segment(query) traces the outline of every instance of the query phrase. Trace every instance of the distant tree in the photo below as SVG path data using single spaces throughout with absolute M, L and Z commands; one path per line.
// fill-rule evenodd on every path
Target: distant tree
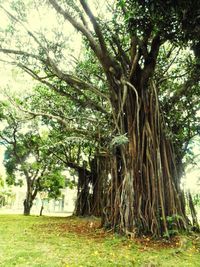
M 59 93 L 53 92 L 46 86 L 39 85 L 35 87 L 31 94 L 17 99 L 15 105 L 19 111 L 24 113 L 32 119 L 34 117 L 40 117 L 44 125 L 45 125 L 49 128 L 48 143 L 45 144 L 51 152 L 53 157 L 57 160 L 61 160 L 66 167 L 75 170 L 78 178 L 77 185 L 77 196 L 74 214 L 78 216 L 92 215 L 99 216 L 102 214 L 105 190 L 103 185 L 106 184 L 107 175 L 100 175 L 101 166 L 102 167 L 107 164 L 101 164 L 104 160 L 101 154 L 106 139 L 110 132 L 109 126 L 105 117 L 101 114 L 91 113 L 89 110 L 78 107 L 70 100 L 62 97 Z M 104 139 L 104 143 L 100 141 Z
M 12 114 L 11 112 L 7 118 L 7 125 L 4 130 L 0 133 L 0 137 L 6 147 L 4 162 L 7 174 L 7 183 L 9 184 L 22 185 L 24 178 L 25 180 L 27 189 L 24 201 L 24 215 L 29 215 L 33 202 L 36 197 L 38 192 L 42 191 L 46 191 L 50 197 L 55 198 L 60 195 L 60 189 L 65 187 L 65 176 L 62 175 L 63 165 L 59 163 L 59 161 L 52 160 L 51 153 L 47 150 L 41 148 L 44 146 L 45 138 L 40 135 L 36 126 L 32 125 L 27 125 L 24 121 L 22 122 Z

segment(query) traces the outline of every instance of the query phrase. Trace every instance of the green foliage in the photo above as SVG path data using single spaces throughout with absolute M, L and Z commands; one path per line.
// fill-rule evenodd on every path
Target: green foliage
M 125 135 L 118 135 L 120 136 L 116 136 L 112 139 L 110 144 L 111 148 L 115 148 L 119 146 L 127 144 L 129 141 L 128 137 Z
M 73 189 L 76 188 L 77 184 L 75 180 L 67 179 L 65 181 L 65 186 L 71 188 L 69 189 Z
M 58 170 L 55 170 L 52 172 L 47 173 L 42 176 L 39 182 L 40 190 L 40 191 L 44 192 L 48 192 L 48 197 L 51 198 L 55 199 L 60 196 L 60 189 L 65 187 L 65 179 L 66 179 L 64 175 L 63 176 L 61 172 L 58 168 Z
M 65 185 L 65 176 L 61 174 L 64 168 L 63 164 L 51 156 L 51 152 L 48 145 L 48 135 L 40 134 L 39 127 L 40 122 L 36 119 L 31 122 L 24 119 L 20 120 L 14 112 L 9 116 L 4 116 L 7 120 L 7 125 L 1 133 L 1 139 L 6 143 L 6 149 L 4 159 L 4 164 L 7 174 L 6 181 L 8 185 L 22 186 L 23 183 L 31 184 L 33 192 L 43 191 L 48 192 L 49 198 L 55 198 L 59 196 L 61 187 L 62 189 Z
M 200 194 L 195 194 L 193 197 L 193 201 L 194 205 L 200 207 Z
M 4 112 L 5 110 L 8 106 L 5 100 L 4 102 L 2 101 L 0 101 L 0 120 L 3 121 L 1 120 L 5 119 L 5 115 Z
M 16 180 L 15 178 L 16 178 L 14 174 L 15 173 L 9 174 L 9 170 L 7 173 L 6 179 L 6 183 L 9 185 L 14 185 Z M 5 168 L 7 167 L 6 165 Z M 13 171 L 14 173 L 14 170 Z
M 182 216 L 181 216 L 177 214 L 173 214 L 172 216 L 167 216 L 166 218 L 168 226 L 168 233 L 166 233 L 165 232 L 164 237 L 168 238 L 170 237 L 178 234 L 177 226 L 177 222 L 180 220 L 181 221 L 183 219 Z
M 172 42 L 183 43 L 190 39 L 199 38 L 200 31 L 198 26 L 199 24 L 199 14 L 200 6 L 199 1 L 172 1 L 174 0 L 164 1 L 160 0 L 158 1 L 150 0 L 152 1 L 139 0 L 137 1 L 118 1 L 120 7 L 124 7 L 129 10 L 126 14 L 126 20 L 128 23 L 130 30 L 142 35 L 146 34 L 150 30 L 157 34 L 158 33 L 163 40 L 171 40 Z

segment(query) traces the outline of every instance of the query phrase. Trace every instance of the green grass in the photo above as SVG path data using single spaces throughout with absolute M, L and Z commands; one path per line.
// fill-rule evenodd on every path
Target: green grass
M 10 267 L 14 266 L 21 267 L 82 267 L 104 267 L 117 266 L 121 267 L 138 266 L 155 266 L 182 267 L 193 266 L 197 267 L 200 266 L 200 237 L 196 235 L 192 237 L 182 237 L 181 241 L 176 241 L 175 247 L 168 247 L 163 243 L 152 242 L 147 239 L 141 242 L 120 237 L 116 235 L 104 233 L 103 231 L 95 227 L 98 223 L 97 219 L 92 222 L 90 218 L 83 219 L 71 218 L 42 217 L 32 216 L 26 217 L 18 215 L 0 215 L 0 267 Z

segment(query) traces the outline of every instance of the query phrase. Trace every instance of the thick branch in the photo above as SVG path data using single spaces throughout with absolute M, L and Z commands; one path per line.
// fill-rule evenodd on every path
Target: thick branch
M 17 67 L 18 66 L 35 79 L 46 85 L 55 91 L 55 92 L 67 97 L 76 103 L 85 108 L 85 107 L 89 107 L 96 110 L 101 112 L 105 114 L 108 114 L 106 110 L 98 104 L 93 101 L 84 94 L 81 90 L 76 87 L 75 88 L 75 83 L 74 86 L 74 90 L 85 97 L 86 98 L 86 102 L 83 101 L 78 98 L 73 96 L 65 91 L 62 90 L 62 88 L 59 89 L 55 86 L 49 82 L 45 80 L 39 76 L 32 70 L 30 69 L 26 66 L 20 63 L 16 63 Z
M 31 53 L 26 53 L 28 52 L 18 50 L 10 49 L 0 49 L 0 53 L 1 52 L 8 54 L 12 54 L 25 56 L 34 58 L 49 66 L 50 67 L 52 67 L 55 72 L 55 73 L 59 78 L 65 80 L 69 85 L 73 86 L 75 85 L 80 87 L 83 89 L 87 89 L 93 92 L 101 97 L 107 99 L 108 101 L 108 97 L 99 91 L 99 89 L 94 86 L 83 81 L 77 77 L 67 74 L 63 73 L 49 56 L 47 49 L 43 46 L 36 36 L 25 27 L 23 23 L 5 9 L 2 7 L 7 14 L 13 19 L 17 22 L 21 24 L 22 26 L 27 32 L 43 50 L 45 53 L 47 57 L 47 59 L 45 60 L 38 56 Z
M 48 56 L 47 60 L 42 59 L 38 56 L 33 54 L 22 51 L 11 49 L 0 49 L 0 53 L 1 52 L 8 54 L 20 55 L 34 58 L 40 61 L 47 66 L 52 67 L 54 72 L 56 76 L 60 79 L 64 81 L 69 85 L 73 87 L 77 92 L 85 97 L 87 101 L 87 105 L 85 102 L 84 107 L 89 106 L 107 115 L 107 111 L 102 107 L 93 101 L 84 94 L 81 90 L 83 89 L 88 90 L 92 92 L 98 96 L 109 101 L 109 100 L 108 96 L 104 94 L 97 88 L 91 84 L 88 83 L 82 80 L 75 76 L 68 74 L 63 73 Z M 45 77 L 41 77 L 37 75 L 34 71 L 29 68 L 21 63 L 11 62 L 7 62 L 10 64 L 14 64 L 18 66 L 35 79 L 53 89 L 57 92 L 59 93 L 61 92 L 54 87 L 52 87 L 52 86 L 49 82 L 45 81 Z M 83 105 L 83 102 L 73 97 L 69 94 L 65 94 L 65 96 L 67 96 L 76 102 L 79 102 L 79 104 Z M 50 76 L 46 76 L 47 79 Z
M 86 4 L 83 0 L 86 11 L 87 10 L 88 14 L 89 18 L 93 20 L 94 25 L 95 23 L 95 29 L 97 36 L 99 40 L 99 43 L 96 42 L 91 32 L 82 24 L 77 21 L 76 20 L 67 10 L 63 10 L 61 6 L 54 0 L 49 0 L 50 4 L 54 7 L 56 11 L 60 14 L 68 21 L 74 26 L 74 28 L 81 32 L 87 39 L 90 45 L 90 46 L 95 53 L 101 64 L 106 72 L 109 72 L 110 66 L 114 69 L 116 74 L 118 74 L 119 70 L 119 66 L 115 60 L 107 53 L 107 51 L 103 36 L 97 23 L 97 22 L 94 22 L 94 18 L 96 20 L 92 14 L 91 13 L 89 17 L 89 8 L 87 9 Z
M 65 159 L 62 157 L 57 154 L 59 153 L 57 153 L 52 150 L 51 152 L 54 156 L 65 164 L 66 164 L 67 167 L 74 169 L 77 171 L 84 171 L 87 175 L 91 175 L 91 172 L 85 168 L 74 162 L 68 160 L 66 155 L 64 155 L 65 157 Z
M 80 0 L 80 2 L 84 10 L 88 16 L 92 24 L 96 34 L 99 40 L 99 42 L 101 46 L 103 52 L 107 54 L 107 49 L 104 38 L 98 23 L 97 22 L 97 21 L 90 8 L 86 2 L 85 0 Z
M 151 76 L 152 76 L 155 69 L 157 56 L 158 56 L 159 49 L 161 44 L 160 37 L 159 35 L 158 35 L 154 37 L 151 44 L 151 50 L 146 59 L 144 64 L 144 68 L 142 72 L 142 77 L 141 82 L 142 88 L 144 85 Z
M 74 17 L 67 11 L 62 9 L 62 7 L 58 5 L 58 3 L 54 0 L 49 0 L 50 4 L 54 7 L 56 11 L 60 14 L 68 21 L 73 25 L 75 29 L 79 31 L 86 37 L 89 42 L 91 47 L 95 52 L 98 56 L 99 57 L 103 56 L 102 55 L 101 47 L 99 45 L 95 40 L 92 35 L 84 25 L 76 21 Z
M 81 89 L 85 89 L 90 91 L 103 98 L 107 100 L 109 100 L 108 96 L 104 94 L 97 88 L 91 84 L 88 83 L 82 80 L 76 76 L 69 74 L 67 74 L 63 73 L 55 64 L 51 67 L 53 67 L 53 69 L 59 78 L 65 81 L 65 82 L 73 87 L 73 86 L 77 86 L 81 88 Z

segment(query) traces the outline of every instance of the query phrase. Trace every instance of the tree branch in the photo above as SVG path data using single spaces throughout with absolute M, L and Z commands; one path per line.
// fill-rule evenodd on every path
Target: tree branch
M 105 99 L 109 102 L 109 97 L 103 93 L 97 88 L 91 84 L 88 83 L 84 81 L 73 75 L 63 73 L 49 57 L 48 58 L 47 60 L 41 59 L 39 56 L 23 51 L 11 49 L 0 49 L 0 53 L 1 52 L 8 54 L 20 55 L 34 58 L 40 61 L 47 66 L 52 67 L 54 72 L 52 75 L 54 74 L 60 79 L 64 81 L 69 85 L 73 87 L 78 93 L 83 95 L 86 99 L 88 103 L 84 105 L 86 106 L 90 106 L 94 108 L 98 111 L 105 113 L 103 114 L 107 114 L 107 111 L 102 107 L 96 103 L 94 102 L 84 94 L 81 90 L 83 89 L 88 90 L 92 92 L 96 95 Z M 17 65 L 18 66 L 35 79 L 39 81 L 44 84 L 45 84 L 52 88 L 52 85 L 50 86 L 50 83 L 44 80 L 46 78 L 52 77 L 49 75 L 45 77 L 41 77 L 38 75 L 32 70 L 23 64 L 21 63 L 13 62 L 9 62 L 9 64 Z M 71 98 L 73 101 L 77 102 L 78 100 L 77 98 L 73 98 L 73 100 L 70 94 L 66 95 Z M 56 88 L 56 91 L 54 86 L 53 90 L 60 93 Z M 80 100 L 79 103 L 80 105 Z
M 90 45 L 90 46 L 96 55 L 99 60 L 105 71 L 105 72 L 109 72 L 111 66 L 115 71 L 117 75 L 119 71 L 119 66 L 117 62 L 111 57 L 107 51 L 106 45 L 98 24 L 97 24 L 96 20 L 93 15 L 89 12 L 89 8 L 83 0 L 82 3 L 87 11 L 87 14 L 91 21 L 91 18 L 94 26 L 95 32 L 99 40 L 99 43 L 96 42 L 91 32 L 82 24 L 77 21 L 76 20 L 67 10 L 63 10 L 61 6 L 54 0 L 49 0 L 50 4 L 54 7 L 56 11 L 60 14 L 68 21 L 74 26 L 74 28 L 81 32 L 87 39 Z
M 85 12 L 88 16 L 93 26 L 95 32 L 99 40 L 100 45 L 103 52 L 107 54 L 108 53 L 104 38 L 96 19 L 87 3 L 86 2 L 85 0 L 80 0 L 80 2 Z
M 73 96 L 65 91 L 61 88 L 59 89 L 55 86 L 49 82 L 45 80 L 39 76 L 32 70 L 30 69 L 26 66 L 20 63 L 14 63 L 35 79 L 46 85 L 57 93 L 66 97 L 67 97 L 76 103 L 85 108 L 85 107 L 89 107 L 92 109 L 94 109 L 108 115 L 108 112 L 101 106 L 93 101 L 82 92 L 81 91 L 81 90 L 76 87 L 75 88 L 75 84 L 73 85 L 75 90 L 81 95 L 82 95 L 86 98 L 86 102 L 83 101 L 78 98 Z M 80 85 L 81 82 L 78 79 L 77 82 Z
M 108 96 L 104 94 L 97 88 L 91 84 L 88 83 L 80 79 L 76 76 L 70 74 L 66 74 L 61 71 L 55 64 L 51 64 L 51 65 L 53 68 L 53 69 L 57 75 L 57 77 L 64 81 L 68 84 L 73 87 L 73 86 L 77 86 L 81 88 L 81 89 L 85 89 L 90 91 L 103 98 L 109 101 L 109 100 Z
M 36 36 L 29 30 L 25 27 L 25 25 L 9 12 L 4 8 L 0 6 L 9 16 L 17 22 L 21 24 L 22 26 L 27 32 L 35 41 L 44 51 L 47 57 L 47 59 L 45 60 L 38 56 L 33 54 L 18 50 L 10 49 L 5 49 L 1 48 L 0 51 L 1 52 L 8 54 L 12 54 L 25 56 L 34 58 L 51 67 L 52 67 L 58 77 L 58 78 L 62 79 L 70 85 L 73 86 L 75 85 L 84 88 L 82 89 L 87 89 L 105 99 L 109 100 L 107 96 L 99 91 L 99 89 L 94 86 L 83 81 L 77 77 L 76 77 L 72 75 L 66 74 L 61 71 L 55 63 L 49 56 L 47 49 L 43 46 Z
M 45 61 L 38 56 L 31 53 L 30 53 L 23 51 L 19 50 L 11 49 L 0 48 L 0 52 L 1 52 L 5 54 L 11 54 L 25 56 L 33 58 L 38 60 L 44 63 L 46 63 L 46 61 Z
M 142 71 L 142 77 L 141 82 L 142 88 L 144 85 L 151 76 L 153 73 L 156 65 L 156 61 L 158 54 L 161 43 L 159 34 L 158 36 L 157 34 L 153 39 L 151 45 L 151 49 L 149 53 L 148 54 L 147 58 L 145 60 L 144 67 Z
M 58 3 L 54 0 L 49 0 L 49 2 L 59 14 L 60 14 L 68 21 L 73 25 L 75 29 L 79 31 L 86 37 L 89 42 L 91 47 L 98 57 L 101 58 L 102 54 L 101 48 L 98 43 L 97 44 L 91 33 L 84 25 L 76 21 L 74 17 L 67 11 L 62 9 L 62 7 L 58 5 Z
M 12 104 L 21 111 L 28 114 L 35 116 L 41 116 L 46 117 L 52 119 L 54 119 L 64 126 L 65 126 L 65 131 L 67 131 L 69 133 L 76 133 L 85 136 L 91 136 L 95 138 L 95 139 L 98 138 L 98 133 L 91 133 L 91 132 L 84 129 L 78 128 L 73 128 L 69 127 L 69 121 L 66 120 L 58 116 L 53 115 L 48 113 L 40 112 L 35 112 L 28 110 L 22 108 L 14 102 L 13 101 L 11 98 L 10 101 L 12 101 Z M 92 122 L 94 122 L 93 120 Z M 71 121 L 71 118 L 70 119 Z

